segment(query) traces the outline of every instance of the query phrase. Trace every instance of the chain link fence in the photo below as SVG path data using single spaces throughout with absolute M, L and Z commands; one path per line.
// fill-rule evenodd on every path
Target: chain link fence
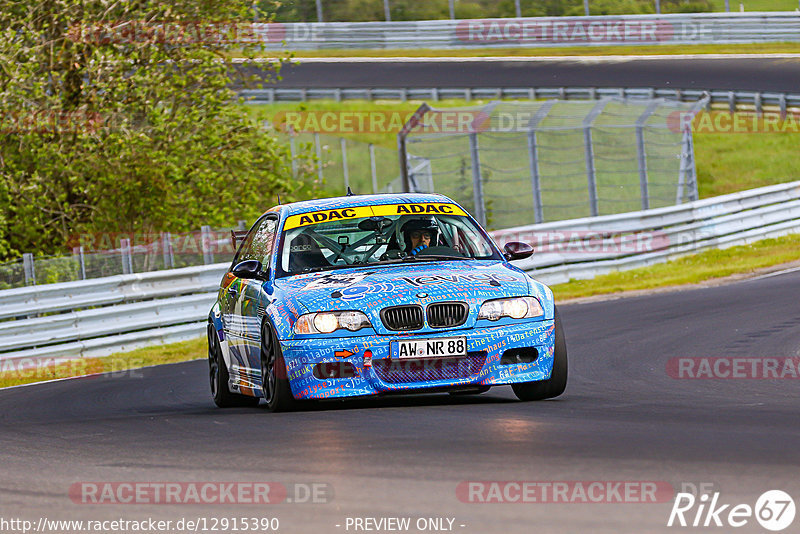
M 661 100 L 630 100 L 608 98 L 594 101 L 493 102 L 484 107 L 438 110 L 423 105 L 401 135 L 401 149 L 406 149 L 408 190 L 443 193 L 461 203 L 489 228 L 497 229 L 558 220 L 613 214 L 671 205 L 697 199 L 697 187 L 690 119 L 707 104 L 705 99 L 692 104 Z M 441 125 L 448 121 L 457 126 L 445 132 Z
M 231 236 L 231 229 L 213 229 L 204 226 L 200 231 L 187 233 L 135 234 L 110 234 L 82 236 L 83 245 L 73 247 L 71 255 L 35 257 L 27 252 L 23 258 L 0 264 L 0 290 L 33 285 L 58 283 L 120 275 L 211 264 L 230 260 L 234 252 Z M 99 250 L 92 244 L 115 242 L 118 248 Z M 239 225 L 234 230 L 247 230 L 246 221 L 239 221 Z
M 318 182 L 333 195 L 344 195 L 349 187 L 357 194 L 368 194 L 397 191 L 401 190 L 400 182 L 398 177 L 400 172 L 397 151 L 370 143 L 360 142 L 349 138 L 317 133 L 299 133 L 281 137 L 288 140 L 294 162 L 300 151 L 309 152 L 315 156 L 317 161 L 316 171 Z

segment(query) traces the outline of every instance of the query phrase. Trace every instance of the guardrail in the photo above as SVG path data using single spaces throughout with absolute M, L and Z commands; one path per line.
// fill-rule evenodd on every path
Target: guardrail
M 549 284 L 563 283 L 573 279 L 586 279 L 618 270 L 624 270 L 671 260 L 679 256 L 711 248 L 725 248 L 800 231 L 800 182 L 792 182 L 668 207 L 629 213 L 524 226 L 494 232 L 493 237 L 500 244 L 510 241 L 530 242 L 539 252 L 529 259 L 516 263 L 523 269 L 534 272 L 537 279 Z
M 270 88 L 254 90 L 242 90 L 239 94 L 251 104 L 259 104 L 286 101 L 331 100 L 430 100 L 435 101 L 447 99 L 480 100 L 510 100 L 514 99 L 537 100 L 546 99 L 577 100 L 613 98 L 648 99 L 662 98 L 686 102 L 695 102 L 702 99 L 707 93 L 710 97 L 710 105 L 724 106 L 731 111 L 748 110 L 760 112 L 771 108 L 785 114 L 789 108 L 800 108 L 800 94 L 768 92 L 711 90 L 707 91 L 694 89 L 636 88 L 555 87 L 501 88 L 442 88 Z
M 246 41 L 257 43 L 267 49 L 281 49 L 284 45 L 291 50 L 352 49 L 443 49 L 497 47 L 533 47 L 623 45 L 759 43 L 770 42 L 800 42 L 800 15 L 796 12 L 723 13 L 570 17 L 551 17 L 380 22 L 283 23 L 255 24 Z
M 147 345 L 172 342 L 203 336 L 208 311 L 213 303 L 220 280 L 229 264 L 210 265 L 0 291 L 0 341 L 0 361 L 88 357 L 98 357 Z M 517 264 L 547 283 L 558 283 L 670 260 L 684 254 L 710 248 L 723 248 L 800 231 L 800 185 L 798 181 L 687 203 L 682 205 L 623 214 L 555 222 L 500 230 L 492 233 L 498 243 L 520 240 L 530 242 L 539 250 L 533 257 Z

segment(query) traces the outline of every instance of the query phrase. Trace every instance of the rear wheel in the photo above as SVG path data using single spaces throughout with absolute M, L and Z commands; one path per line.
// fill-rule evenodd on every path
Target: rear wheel
M 280 344 L 274 331 L 266 319 L 262 325 L 261 340 L 261 363 L 262 393 L 268 408 L 272 412 L 290 411 L 296 409 L 299 403 L 292 395 Z
M 549 379 L 540 381 L 512 384 L 512 389 L 519 400 L 526 401 L 540 400 L 557 397 L 562 394 L 566 388 L 568 371 L 567 355 L 567 351 L 564 333 L 557 308 L 555 309 L 555 340 L 553 368 Z
M 232 407 L 255 406 L 260 402 L 258 398 L 230 392 L 229 387 L 229 373 L 223 357 L 216 330 L 210 322 L 207 329 L 208 345 L 209 376 L 212 396 L 216 406 L 223 408 Z

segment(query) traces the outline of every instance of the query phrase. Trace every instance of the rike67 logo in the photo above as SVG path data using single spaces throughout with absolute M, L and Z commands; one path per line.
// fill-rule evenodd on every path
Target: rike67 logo
M 690 493 L 677 493 L 667 524 L 668 527 L 676 526 L 685 527 L 729 527 L 738 528 L 750 524 L 754 517 L 762 528 L 775 532 L 784 530 L 791 525 L 795 517 L 796 509 L 792 497 L 782 490 L 771 490 L 762 494 L 756 501 L 754 506 L 744 503 L 734 504 L 720 502 L 720 493 L 716 492 L 711 495 L 703 494 L 698 497 Z

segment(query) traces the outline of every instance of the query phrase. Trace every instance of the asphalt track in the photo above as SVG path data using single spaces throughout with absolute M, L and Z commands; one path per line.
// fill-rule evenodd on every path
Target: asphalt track
M 797 380 L 677 380 L 664 371 L 670 358 L 689 356 L 797 357 L 800 346 L 800 308 L 797 297 L 800 273 L 789 274 L 709 288 L 561 307 L 571 363 L 569 389 L 560 399 L 536 403 L 516 403 L 509 388 L 500 386 L 479 397 L 408 396 L 330 404 L 304 413 L 270 414 L 262 408 L 221 410 L 214 407 L 209 395 L 204 360 L 152 368 L 124 375 L 63 381 L 0 391 L 0 517 L 116 519 L 253 516 L 279 517 L 282 532 L 344 533 L 346 517 L 452 517 L 455 532 L 477 533 L 695 531 L 665 527 L 672 501 L 653 504 L 469 504 L 458 500 L 455 489 L 461 481 L 664 481 L 677 490 L 684 484 L 712 483 L 724 503 L 754 503 L 765 490 L 781 489 L 800 500 L 800 435 Z M 327 504 L 231 505 L 78 505 L 69 500 L 68 487 L 77 481 L 209 481 L 331 483 L 334 497 Z M 737 532 L 763 532 L 753 520 Z M 798 518 L 787 532 L 797 532 Z
M 465 60 L 458 58 L 454 61 L 417 59 L 406 61 L 379 60 L 373 61 L 339 59 L 318 61 L 301 59 L 299 65 L 286 65 L 282 70 L 282 80 L 275 86 L 286 88 L 325 88 L 468 87 L 648 87 L 685 89 L 800 92 L 800 58 L 745 57 L 741 58 L 662 58 L 579 58 L 563 59 Z M 259 72 L 253 67 L 251 74 Z

